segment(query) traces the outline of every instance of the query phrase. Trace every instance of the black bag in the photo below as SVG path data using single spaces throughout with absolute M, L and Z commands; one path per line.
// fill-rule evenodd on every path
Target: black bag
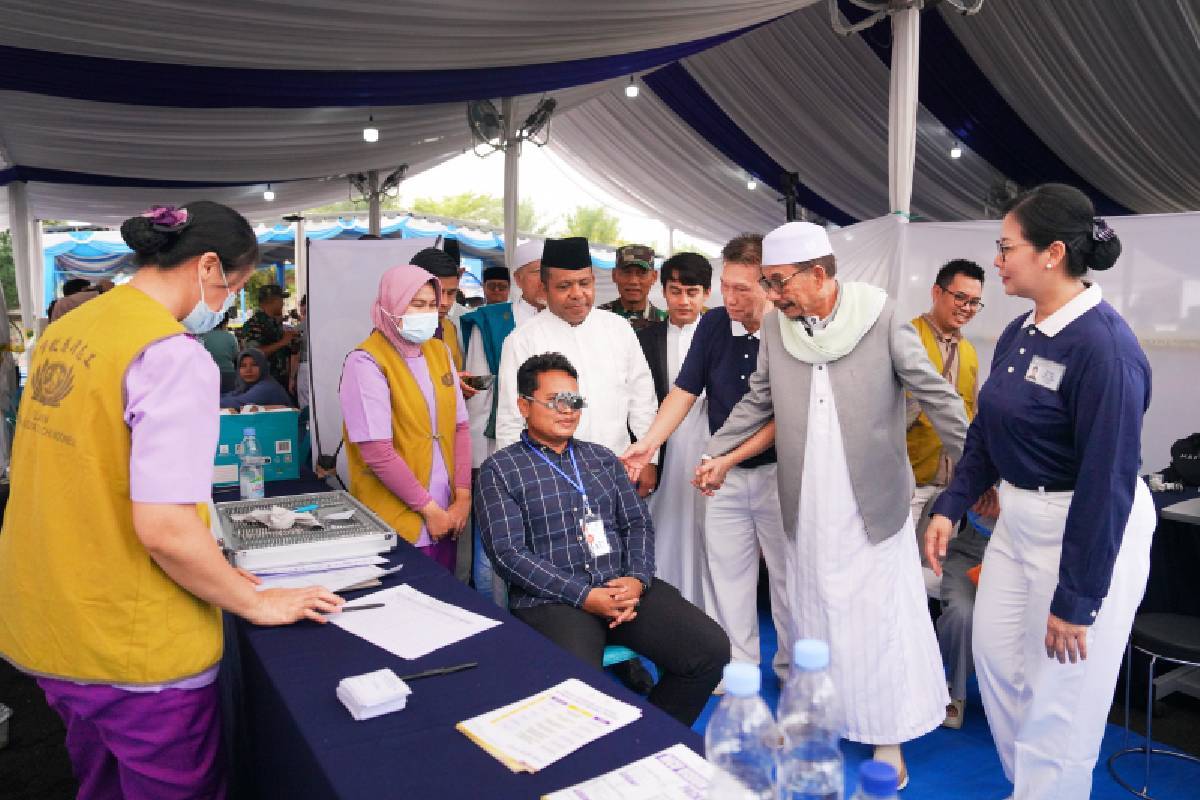
M 1174 442 L 1170 451 L 1172 459 L 1171 468 L 1181 483 L 1191 486 L 1200 486 L 1200 432 Z

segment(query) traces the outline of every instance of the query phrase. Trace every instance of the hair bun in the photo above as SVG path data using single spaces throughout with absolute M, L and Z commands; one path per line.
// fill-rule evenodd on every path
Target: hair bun
M 1109 238 L 1098 240 L 1090 240 L 1091 250 L 1087 258 L 1087 264 L 1090 269 L 1098 271 L 1108 270 L 1114 266 L 1122 251 L 1120 239 L 1114 234 Z
M 165 249 L 172 239 L 172 234 L 156 229 L 151 219 L 143 216 L 136 216 L 128 219 L 122 223 L 120 231 L 123 239 L 128 246 L 141 257 L 147 257 L 155 255 Z

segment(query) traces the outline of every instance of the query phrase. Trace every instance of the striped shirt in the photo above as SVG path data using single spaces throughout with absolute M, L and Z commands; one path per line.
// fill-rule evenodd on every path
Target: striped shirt
M 566 603 L 581 608 L 590 590 L 618 577 L 634 577 L 648 587 L 654 575 L 654 527 L 648 511 L 613 452 L 598 444 L 573 439 L 561 454 L 534 442 L 522 431 L 520 441 L 496 452 L 483 463 L 475 488 L 474 511 L 479 522 L 483 543 L 495 569 L 509 585 L 510 608 L 527 608 L 550 603 Z M 592 511 L 601 517 L 611 552 L 595 558 L 583 540 L 584 500 L 572 483 L 576 478 L 571 456 L 572 451 Z

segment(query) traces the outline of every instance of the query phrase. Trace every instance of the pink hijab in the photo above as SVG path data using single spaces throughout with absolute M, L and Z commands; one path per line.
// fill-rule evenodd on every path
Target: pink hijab
M 435 291 L 435 297 L 440 297 L 441 288 L 438 280 L 424 269 L 413 265 L 393 267 L 383 274 L 380 281 L 377 297 L 372 307 L 371 316 L 374 328 L 382 333 L 402 356 L 409 357 L 419 355 L 421 346 L 407 341 L 399 336 L 396 325 L 388 314 L 398 318 L 403 315 L 415 296 L 422 286 L 432 283 Z

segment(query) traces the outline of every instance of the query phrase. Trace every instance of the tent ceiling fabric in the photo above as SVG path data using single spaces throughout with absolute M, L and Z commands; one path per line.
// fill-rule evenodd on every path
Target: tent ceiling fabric
M 612 0 L 601 3 L 563 2 L 559 0 L 508 0 L 484 3 L 477 0 L 415 0 L 398 4 L 368 0 L 278 0 L 250 3 L 240 0 L 85 0 L 1 0 L 0 44 L 22 48 L 148 62 L 270 69 L 344 70 L 440 70 L 538 64 L 631 53 L 705 38 L 759 24 L 817 1 L 809 0 Z
M 687 69 L 733 120 L 779 163 L 798 172 L 801 182 L 832 204 L 862 220 L 888 214 L 888 156 L 889 70 L 858 36 L 841 37 L 833 32 L 824 5 L 791 15 L 726 44 L 684 60 Z M 913 187 L 912 213 L 937 220 L 977 218 L 982 214 L 985 195 L 997 175 L 992 167 L 967 148 L 960 159 L 947 158 L 954 137 L 923 108 L 918 108 L 916 168 Z
M 1102 191 L 1140 214 L 1200 209 L 1200 149 L 1196 145 L 1200 106 L 1200 6 L 1188 0 L 1096 4 L 1087 0 L 1030 3 L 1023 0 L 988 0 L 979 16 L 964 18 L 945 10 L 943 18 L 990 81 L 1037 136 L 1077 172 Z
M 644 92 L 633 102 L 614 90 L 576 108 L 555 122 L 549 149 L 564 158 L 572 168 L 610 194 L 621 199 L 640 212 L 686 232 L 724 241 L 742 231 L 765 231 L 785 221 L 780 195 L 761 184 L 756 191 L 746 190 L 747 175 L 699 137 L 650 92 Z M 622 124 L 622 120 L 636 120 L 636 126 Z

